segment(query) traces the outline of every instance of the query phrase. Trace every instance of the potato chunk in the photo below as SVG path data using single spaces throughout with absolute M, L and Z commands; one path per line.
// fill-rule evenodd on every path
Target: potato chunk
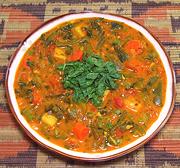
M 54 116 L 50 114 L 46 113 L 42 116 L 41 120 L 42 122 L 52 127 L 53 126 L 57 123 L 57 118 Z
M 61 48 L 57 47 L 56 46 L 54 53 L 54 57 L 57 58 L 64 60 L 66 59 L 65 51 Z

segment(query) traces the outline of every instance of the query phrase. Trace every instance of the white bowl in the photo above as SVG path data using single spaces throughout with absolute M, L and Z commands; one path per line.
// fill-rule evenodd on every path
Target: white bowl
M 158 40 L 145 28 L 138 23 L 128 18 L 111 14 L 105 14 L 89 12 L 90 13 L 85 13 L 69 14 L 60 16 L 46 22 L 34 31 L 27 37 L 25 39 L 21 44 L 15 53 L 11 60 L 7 71 L 6 78 L 6 91 L 8 100 L 11 110 L 19 124 L 23 127 L 25 131 L 32 139 L 40 144 L 40 145 L 65 156 L 76 159 L 90 161 L 99 161 L 106 160 L 121 156 L 130 152 L 138 148 L 144 144 L 152 138 L 164 125 L 167 121 L 173 109 L 175 98 L 175 78 L 173 68 L 171 63 L 165 51 Z M 167 82 L 165 103 L 162 109 L 158 118 L 148 130 L 145 135 L 141 137 L 135 141 L 123 147 L 114 150 L 101 153 L 87 153 L 72 151 L 56 145 L 47 140 L 41 136 L 35 131 L 33 130 L 23 116 L 21 115 L 16 98 L 13 84 L 15 80 L 15 75 L 19 64 L 25 53 L 38 38 L 44 33 L 50 30 L 54 27 L 64 22 L 69 21 L 74 19 L 87 18 L 91 18 L 93 17 L 100 17 L 111 20 L 122 22 L 139 31 L 150 41 L 157 51 L 164 66 L 167 78 Z

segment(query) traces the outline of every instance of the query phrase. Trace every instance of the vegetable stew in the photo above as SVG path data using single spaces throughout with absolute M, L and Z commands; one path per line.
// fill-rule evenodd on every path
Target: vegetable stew
M 28 50 L 23 57 L 16 73 L 16 79 L 14 86 L 16 96 L 20 111 L 32 128 L 49 141 L 60 146 L 71 150 L 90 153 L 97 152 L 103 152 L 122 147 L 134 141 L 141 136 L 145 135 L 150 126 L 156 121 L 164 104 L 166 89 L 166 74 L 158 54 L 150 42 L 139 32 L 123 23 L 113 21 L 100 18 L 89 18 L 87 19 L 79 19 L 66 22 L 43 34 Z

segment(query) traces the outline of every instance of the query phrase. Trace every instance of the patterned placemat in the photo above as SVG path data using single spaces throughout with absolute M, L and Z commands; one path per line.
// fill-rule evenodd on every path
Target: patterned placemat
M 0 167 L 68 167 L 101 167 L 105 168 L 138 167 L 180 167 L 180 83 L 180 0 L 128 0 L 45 0 L 0 0 Z M 7 65 L 10 58 L 19 44 L 29 32 L 45 21 L 56 16 L 66 13 L 73 12 L 87 11 L 88 10 L 113 13 L 132 18 L 150 29 L 154 34 L 162 43 L 169 55 L 173 63 L 176 74 L 177 86 L 177 95 L 175 107 L 173 113 L 165 127 L 158 133 L 159 134 L 143 147 L 125 156 L 111 161 L 99 163 L 87 163 L 66 159 L 54 153 L 47 151 L 39 146 L 30 139 L 19 126 L 12 115 L 8 106 L 5 96 L 5 88 L 4 84 Z

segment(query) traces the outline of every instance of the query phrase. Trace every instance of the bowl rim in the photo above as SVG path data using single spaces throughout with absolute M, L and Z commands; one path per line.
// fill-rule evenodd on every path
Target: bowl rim
M 53 18 L 46 21 L 39 26 L 35 29 L 32 30 L 21 42 L 14 53 L 11 57 L 9 62 L 7 68 L 5 79 L 5 91 L 7 99 L 8 104 L 13 115 L 19 124 L 30 138 L 41 146 L 49 150 L 69 158 L 78 160 L 92 162 L 96 162 L 105 161 L 117 158 L 132 152 L 133 151 L 141 147 L 154 137 L 162 128 L 171 116 L 175 103 L 176 92 L 176 88 L 175 83 L 176 85 L 175 71 L 174 73 L 173 65 L 166 51 L 162 45 L 159 39 L 155 37 L 151 31 L 144 26 L 139 23 L 135 20 L 128 18 L 124 16 L 111 13 L 103 13 L 97 12 L 87 11 L 85 12 L 69 13 L 61 15 L 54 17 Z M 60 19 L 66 16 L 70 15 L 83 14 L 87 14 L 85 13 L 94 14 L 103 14 L 117 17 L 134 22 L 138 25 L 145 29 L 156 41 L 159 45 L 163 51 L 168 62 L 170 70 L 171 70 L 172 82 L 172 98 L 171 102 L 170 107 L 166 116 L 157 129 L 148 137 L 139 143 L 132 147 L 121 152 L 107 156 L 98 158 L 91 158 L 76 156 L 68 154 L 56 149 L 51 147 L 40 141 L 34 136 L 32 134 L 22 123 L 18 117 L 14 109 L 13 104 L 10 97 L 8 83 L 10 68 L 21 47 L 23 46 L 25 41 L 33 34 L 38 30 L 44 26 L 58 19 Z

